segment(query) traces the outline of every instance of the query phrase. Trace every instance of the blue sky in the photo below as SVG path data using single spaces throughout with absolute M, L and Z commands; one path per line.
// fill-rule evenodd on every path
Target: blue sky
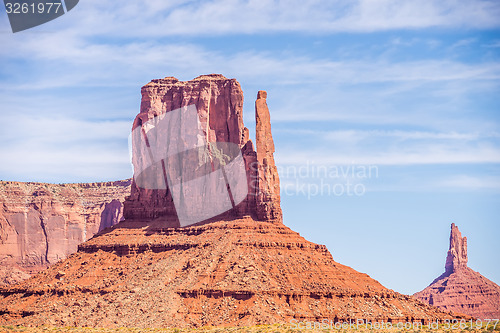
M 395 0 L 319 1 L 224 0 L 220 1 L 120 1 L 119 8 L 114 1 L 83 0 L 71 12 L 49 23 L 12 35 L 5 12 L 0 13 L 0 122 L 3 126 L 0 135 L 0 180 L 78 182 L 124 179 L 131 176 L 127 144 L 132 120 L 140 109 L 140 87 L 153 79 L 172 75 L 186 81 L 201 74 L 220 73 L 239 80 L 245 93 L 245 125 L 254 130 L 254 100 L 258 90 L 267 90 L 282 185 L 288 191 L 282 195 L 285 223 L 315 243 L 326 244 L 335 260 L 367 273 L 388 287 L 404 293 L 418 292 L 444 271 L 450 223 L 456 223 L 469 240 L 469 266 L 500 284 L 500 224 L 498 218 L 500 211 L 500 2 L 467 0 L 416 1 Z M 314 167 L 343 170 L 371 167 L 378 171 L 369 177 L 311 175 Z M 363 190 L 362 195 L 340 194 L 348 182 Z M 327 187 L 339 190 L 328 194 Z

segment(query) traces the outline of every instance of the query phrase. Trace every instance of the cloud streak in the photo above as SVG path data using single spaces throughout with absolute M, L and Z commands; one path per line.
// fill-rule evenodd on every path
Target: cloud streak
M 444 0 L 440 1 L 422 0 L 417 2 L 409 0 L 336 0 L 332 1 L 310 0 L 291 0 L 287 1 L 269 0 L 170 1 L 166 4 L 155 1 L 121 1 L 119 6 L 114 3 L 108 3 L 96 0 L 89 0 L 79 5 L 78 12 L 71 17 L 76 31 L 86 31 L 89 35 L 139 36 L 145 35 L 159 37 L 163 36 L 256 34 L 274 32 L 332 33 L 345 32 L 360 33 L 401 29 L 443 28 L 460 28 L 483 29 L 499 27 L 500 5 L 495 0 Z
M 173 68 L 188 75 L 214 69 L 224 73 L 233 73 L 240 78 L 253 80 L 265 77 L 273 83 L 282 85 L 327 83 L 335 85 L 344 84 L 398 83 L 403 84 L 443 82 L 478 81 L 495 81 L 500 79 L 500 64 L 494 61 L 471 64 L 449 59 L 388 62 L 385 58 L 373 58 L 362 61 L 350 59 L 337 60 L 316 58 L 294 55 L 273 55 L 266 52 L 248 51 L 227 54 L 189 43 L 163 44 L 156 42 L 130 42 L 123 44 L 104 44 L 86 40 L 68 33 L 60 33 L 38 36 L 28 35 L 20 40 L 12 36 L 5 39 L 5 46 L 0 53 L 3 58 L 31 60 L 38 64 L 33 70 L 35 77 L 41 81 L 15 85 L 3 83 L 2 89 L 50 88 L 85 85 L 122 85 L 135 79 L 145 72 L 153 72 L 160 68 Z
M 0 148 L 0 155 L 3 161 L 0 165 L 0 175 L 5 178 L 29 181 L 55 181 L 60 182 L 106 180 L 113 180 L 119 178 L 127 178 L 131 176 L 127 145 L 127 137 L 130 130 L 130 121 L 99 121 L 93 122 L 73 119 L 38 117 L 1 115 L 0 119 L 2 123 L 10 125 L 4 127 L 0 137 L 3 144 Z

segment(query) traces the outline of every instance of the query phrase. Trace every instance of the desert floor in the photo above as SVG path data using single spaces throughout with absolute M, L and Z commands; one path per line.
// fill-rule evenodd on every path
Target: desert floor
M 363 328 L 341 329 L 321 329 L 317 328 L 299 329 L 293 328 L 289 325 L 258 325 L 247 327 L 207 327 L 187 329 L 169 328 L 160 329 L 130 328 L 104 328 L 70 327 L 53 327 L 49 326 L 35 327 L 7 326 L 0 326 L 0 333 L 21 332 L 31 332 L 35 333 L 50 332 L 89 333 L 178 333 L 220 333 L 224 332 L 241 333 L 276 333 L 309 332 L 307 333 L 330 332 L 346 333 L 355 332 L 363 333 L 374 332 L 414 333 L 421 332 L 450 333 L 487 332 L 500 332 L 500 325 L 494 328 L 489 326 L 487 329 L 472 329 L 468 328 L 462 329 L 451 329 L 442 327 L 430 329 L 426 327 L 419 329 L 400 329 L 396 328 L 390 329 L 371 329 Z

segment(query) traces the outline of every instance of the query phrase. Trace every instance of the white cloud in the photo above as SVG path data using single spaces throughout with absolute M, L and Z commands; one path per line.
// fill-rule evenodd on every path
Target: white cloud
M 500 46 L 500 40 L 496 40 L 491 43 L 482 45 L 483 47 L 494 48 L 499 48 Z
M 450 47 L 452 49 L 461 47 L 468 46 L 476 42 L 476 39 L 474 38 L 466 38 L 468 39 L 463 39 L 456 42 Z
M 228 54 L 210 50 L 198 45 L 182 43 L 137 42 L 133 41 L 123 44 L 105 44 L 86 40 L 71 33 L 63 32 L 55 34 L 27 35 L 20 39 L 14 35 L 4 38 L 5 47 L 0 50 L 0 55 L 8 59 L 26 59 L 34 64 L 33 73 L 39 82 L 22 82 L 16 85 L 11 82 L 2 84 L 2 89 L 38 89 L 84 85 L 103 86 L 123 85 L 127 82 L 134 82 L 144 73 L 154 73 L 166 69 L 196 76 L 200 73 L 217 71 L 223 73 L 231 73 L 241 80 L 250 79 L 262 79 L 283 85 L 296 84 L 327 83 L 333 85 L 344 84 L 401 83 L 396 89 L 404 89 L 406 85 L 414 83 L 481 80 L 485 81 L 498 80 L 500 76 L 500 64 L 496 62 L 489 62 L 470 64 L 445 59 L 435 60 L 389 62 L 383 59 L 349 60 L 318 59 L 290 54 L 273 54 L 263 51 L 247 51 Z
M 353 163 L 371 165 L 428 165 L 451 164 L 496 163 L 500 163 L 500 148 L 489 144 L 481 144 L 465 146 L 454 144 L 429 143 L 427 144 L 415 144 L 408 147 L 400 146 L 394 147 L 389 144 L 386 146 L 381 144 L 378 148 L 368 147 L 364 150 L 362 146 L 356 146 L 354 150 L 349 146 L 342 150 L 332 149 L 325 145 L 319 145 L 308 148 L 301 148 L 295 147 L 291 149 L 287 147 L 280 149 L 276 154 L 276 158 L 278 162 L 285 165 L 290 164 L 300 165 L 308 161 L 324 165 L 344 165 Z
M 335 0 L 331 1 L 313 0 L 242 0 L 192 1 L 188 0 L 166 1 L 151 1 L 125 0 L 118 3 L 95 0 L 82 1 L 71 12 L 37 30 L 53 32 L 62 29 L 87 36 L 154 37 L 185 35 L 198 35 L 247 34 L 279 32 L 333 33 L 340 32 L 362 32 L 385 31 L 398 29 L 445 28 L 463 28 L 482 29 L 499 27 L 500 5 L 496 0 L 419 0 Z
M 383 31 L 397 29 L 410 29 L 442 27 L 471 28 L 490 28 L 499 26 L 500 5 L 494 0 L 444 0 L 440 1 L 430 0 L 413 1 L 409 0 L 338 0 L 332 1 L 310 0 L 290 0 L 286 1 L 266 0 L 173 1 L 161 3 L 157 1 L 122 1 L 118 4 L 93 0 L 88 0 L 79 4 L 77 10 L 66 15 L 76 29 L 90 35 L 143 36 L 201 35 L 280 32 L 284 31 L 324 33 L 337 32 L 362 32 Z
M 462 140 L 467 141 L 484 139 L 489 138 L 500 138 L 500 133 L 495 132 L 487 133 L 480 133 L 436 132 L 414 131 L 392 130 L 355 130 L 351 129 L 347 130 L 332 130 L 328 131 L 320 130 L 312 130 L 291 128 L 289 129 L 279 129 L 278 133 L 292 133 L 298 135 L 304 135 L 321 137 L 319 139 L 340 142 L 350 142 L 364 140 L 372 140 L 376 138 L 394 139 L 399 141 L 416 140 Z
M 500 178 L 496 177 L 486 176 L 479 177 L 462 174 L 459 174 L 442 180 L 435 185 L 438 187 L 442 187 L 456 189 L 474 189 L 478 190 L 481 189 L 485 189 L 500 190 Z
M 130 121 L 104 121 L 94 122 L 72 119 L 17 116 L 8 116 L 2 115 L 1 122 L 9 125 L 3 127 L 0 138 L 4 144 L 0 147 L 0 155 L 3 163 L 0 163 L 0 174 L 4 177 L 15 180 L 52 181 L 78 181 L 111 180 L 131 177 L 131 171 L 127 147 L 127 136 L 130 130 Z

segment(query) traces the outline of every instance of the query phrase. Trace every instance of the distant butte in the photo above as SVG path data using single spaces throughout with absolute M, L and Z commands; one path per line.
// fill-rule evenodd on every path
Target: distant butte
M 468 267 L 467 244 L 467 237 L 462 237 L 457 225 L 451 224 L 450 245 L 446 260 L 445 268 L 445 272 L 431 283 L 428 287 L 421 291 L 414 294 L 415 297 L 431 305 L 433 305 L 446 311 L 451 311 L 468 315 L 481 319 L 496 319 L 500 318 L 500 286 L 491 281 Z

